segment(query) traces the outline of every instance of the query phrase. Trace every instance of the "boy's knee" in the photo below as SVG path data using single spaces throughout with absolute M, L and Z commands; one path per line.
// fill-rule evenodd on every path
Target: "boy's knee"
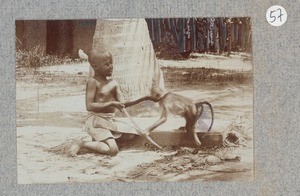
M 117 155 L 119 151 L 118 146 L 115 146 L 111 147 L 108 153 L 110 156 L 116 156 Z
M 108 145 L 109 150 L 108 148 L 107 154 L 111 156 L 116 156 L 118 154 L 119 150 L 119 149 L 115 140 L 113 139 L 109 139 L 104 142 Z

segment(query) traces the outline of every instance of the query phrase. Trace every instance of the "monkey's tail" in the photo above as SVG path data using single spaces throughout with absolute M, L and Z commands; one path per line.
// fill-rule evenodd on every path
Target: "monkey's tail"
M 214 114 L 212 106 L 209 102 L 205 101 L 201 102 L 199 102 L 195 103 L 195 104 L 197 108 L 200 107 L 201 107 L 201 111 L 199 115 L 199 119 L 200 118 L 203 112 L 203 104 L 205 104 L 209 106 L 211 112 L 212 118 L 211 123 L 207 132 L 209 132 L 211 129 L 213 125 L 214 121 Z

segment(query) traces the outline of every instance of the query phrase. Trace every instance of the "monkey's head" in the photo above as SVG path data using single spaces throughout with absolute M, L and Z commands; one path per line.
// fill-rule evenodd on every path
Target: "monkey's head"
M 165 94 L 165 92 L 160 87 L 156 86 L 157 87 L 153 87 L 151 90 L 151 97 L 152 97 L 156 100 L 154 101 L 159 101 Z

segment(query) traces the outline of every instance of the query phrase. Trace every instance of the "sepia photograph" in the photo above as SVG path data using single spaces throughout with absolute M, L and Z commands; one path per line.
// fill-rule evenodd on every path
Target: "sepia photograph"
M 250 17 L 201 17 L 197 18 L 135 18 L 113 19 L 51 20 L 15 20 L 16 91 L 17 175 L 19 184 L 63 183 L 86 182 L 90 183 L 111 182 L 225 181 L 254 181 L 253 100 L 252 21 Z

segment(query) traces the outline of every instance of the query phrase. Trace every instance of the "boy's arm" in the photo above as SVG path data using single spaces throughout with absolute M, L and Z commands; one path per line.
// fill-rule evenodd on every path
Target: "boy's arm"
M 123 107 L 123 106 L 124 105 L 119 102 L 115 101 L 111 101 L 103 103 L 100 103 L 94 102 L 94 100 L 96 92 L 96 84 L 94 80 L 89 79 L 86 85 L 86 107 L 87 111 L 100 112 L 104 110 L 108 107 L 109 107 L 113 106 L 119 109 Z
M 130 100 L 126 101 L 125 102 L 123 94 L 120 88 L 120 87 L 116 81 L 116 100 L 124 104 L 125 107 L 129 107 L 137 104 L 143 101 L 150 100 L 155 102 L 159 101 L 158 100 L 149 95 L 147 96 L 142 97 L 134 100 Z
M 153 98 L 153 97 L 149 95 L 150 96 L 145 96 L 137 99 L 123 102 L 125 106 L 125 107 L 129 107 L 139 103 L 143 101 L 150 100 L 156 102 L 157 102 L 157 100 Z
M 115 82 L 116 89 L 116 93 L 115 97 L 116 95 L 116 100 L 122 103 L 124 102 L 124 97 L 120 87 L 118 83 L 116 82 L 118 81 L 113 81 Z

